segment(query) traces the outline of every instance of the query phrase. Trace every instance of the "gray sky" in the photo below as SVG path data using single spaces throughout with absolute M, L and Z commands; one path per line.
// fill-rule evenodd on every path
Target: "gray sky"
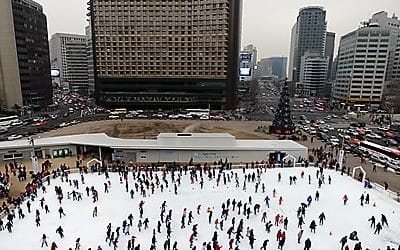
M 336 48 L 338 45 L 340 36 L 345 34 L 357 28 L 360 22 L 369 19 L 372 14 L 383 10 L 388 12 L 390 17 L 394 13 L 400 16 L 400 0 L 243 0 L 242 31 L 242 45 L 253 44 L 258 48 L 258 58 L 274 56 L 288 56 L 290 40 L 290 30 L 295 22 L 299 9 L 306 6 L 324 6 L 327 12 L 328 31 L 336 32 Z M 75 33 L 84 34 L 84 28 L 87 24 L 86 19 L 87 8 L 86 4 L 87 0 L 34 0 L 43 5 L 44 11 L 47 16 L 49 31 L 49 36 L 54 33 L 59 32 Z

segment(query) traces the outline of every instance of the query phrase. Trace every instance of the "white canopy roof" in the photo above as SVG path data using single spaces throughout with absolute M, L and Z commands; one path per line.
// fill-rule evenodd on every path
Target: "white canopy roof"
M 160 133 L 156 139 L 125 139 L 110 137 L 104 133 L 97 133 L 93 134 L 83 134 L 34 139 L 35 147 L 46 147 L 72 145 L 78 145 L 97 146 L 124 149 L 168 149 L 191 150 L 207 149 L 208 150 L 273 150 L 277 151 L 282 150 L 308 150 L 305 146 L 290 140 L 237 140 L 231 134 L 225 133 Z M 0 142 L 0 150 L 6 150 L 26 148 L 32 147 L 27 138 L 17 140 Z

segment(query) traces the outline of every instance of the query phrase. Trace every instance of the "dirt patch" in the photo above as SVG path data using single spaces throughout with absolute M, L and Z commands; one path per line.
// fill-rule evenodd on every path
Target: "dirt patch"
M 105 133 L 112 137 L 131 139 L 145 138 L 150 139 L 154 139 L 158 134 L 163 132 L 176 133 L 182 132 L 182 131 L 193 122 L 189 121 L 170 121 L 148 120 L 122 120 L 124 121 L 116 120 L 107 120 L 103 121 L 98 121 L 79 124 L 69 127 L 62 128 L 42 134 L 43 137 L 50 137 L 67 135 L 80 134 L 101 133 Z
M 112 137 L 131 139 L 139 139 L 143 138 L 150 139 L 154 139 L 160 133 L 179 133 L 183 132 L 204 133 L 229 133 L 233 135 L 238 139 L 276 139 L 264 133 L 256 132 L 258 126 L 265 126 L 269 124 L 268 122 L 258 121 L 189 121 L 157 120 L 105 120 L 85 123 L 63 128 L 48 132 L 43 134 L 42 137 L 49 137 L 78 134 L 105 133 Z

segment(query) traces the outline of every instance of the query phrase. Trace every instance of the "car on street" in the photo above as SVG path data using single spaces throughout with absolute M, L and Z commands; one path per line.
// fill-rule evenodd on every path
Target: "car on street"
M 16 126 L 22 126 L 23 124 L 23 122 L 18 120 L 19 121 L 15 121 L 10 124 L 10 125 L 15 127 Z
M 382 139 L 382 136 L 379 135 L 374 133 L 370 133 L 366 135 L 367 138 L 380 139 Z
M 119 119 L 120 118 L 119 115 L 109 115 L 108 118 L 111 119 Z
M 64 122 L 60 124 L 59 123 L 59 127 L 62 127 L 60 128 L 65 127 L 66 127 L 70 124 L 65 122 Z
M 7 140 L 11 141 L 14 140 L 21 139 L 22 137 L 22 135 L 18 135 L 14 134 L 12 136 L 11 134 L 8 138 L 7 136 Z

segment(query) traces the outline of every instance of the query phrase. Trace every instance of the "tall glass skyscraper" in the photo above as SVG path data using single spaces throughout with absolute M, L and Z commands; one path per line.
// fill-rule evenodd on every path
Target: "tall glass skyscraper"
M 301 69 L 301 60 L 306 52 L 315 53 L 319 54 L 321 57 L 325 57 L 325 44 L 327 24 L 326 19 L 326 12 L 323 7 L 307 7 L 300 9 L 296 22 L 292 29 L 290 50 L 289 63 L 289 81 L 299 82 Z

